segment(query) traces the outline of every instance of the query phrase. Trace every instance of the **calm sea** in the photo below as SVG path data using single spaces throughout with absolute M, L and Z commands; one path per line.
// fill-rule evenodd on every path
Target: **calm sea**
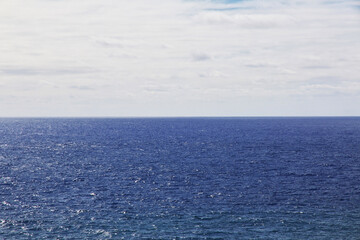
M 176 118 L 122 119 L 0 119 L 0 239 L 328 239 L 360 239 L 360 118 Z

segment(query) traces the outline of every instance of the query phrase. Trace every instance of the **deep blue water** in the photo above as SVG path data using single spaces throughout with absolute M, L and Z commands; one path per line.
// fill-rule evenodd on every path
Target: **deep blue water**
M 157 118 L 151 119 L 0 119 L 0 239 L 260 239 L 360 239 L 360 118 Z

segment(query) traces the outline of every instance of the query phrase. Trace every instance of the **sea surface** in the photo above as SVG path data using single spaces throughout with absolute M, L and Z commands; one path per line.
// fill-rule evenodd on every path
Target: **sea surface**
M 0 119 L 0 239 L 260 239 L 360 239 L 360 118 L 325 118 L 133 118 L 103 119 Z

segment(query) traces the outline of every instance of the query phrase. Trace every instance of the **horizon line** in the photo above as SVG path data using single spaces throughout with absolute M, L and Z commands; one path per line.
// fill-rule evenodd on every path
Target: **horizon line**
M 0 116 L 0 119 L 157 119 L 162 118 L 166 119 L 177 118 L 356 118 L 360 117 L 360 115 L 251 115 L 247 116 Z

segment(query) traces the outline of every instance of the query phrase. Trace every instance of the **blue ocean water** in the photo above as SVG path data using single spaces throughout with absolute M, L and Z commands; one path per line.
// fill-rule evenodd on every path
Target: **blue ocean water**
M 189 118 L 109 119 L 0 119 L 0 239 L 360 239 L 360 118 Z

